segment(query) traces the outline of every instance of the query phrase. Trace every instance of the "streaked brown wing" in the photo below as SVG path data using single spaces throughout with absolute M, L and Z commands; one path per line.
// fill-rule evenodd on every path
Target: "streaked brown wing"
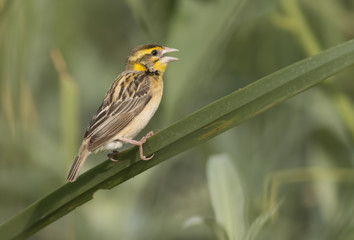
M 88 147 L 89 151 L 94 151 L 106 143 L 115 136 L 131 122 L 134 117 L 141 113 L 141 112 L 148 103 L 152 97 L 149 89 L 150 83 L 150 79 L 148 75 L 144 74 L 139 74 L 138 76 L 135 74 L 126 76 L 123 78 L 119 76 L 108 92 L 101 106 L 92 120 L 85 134 L 85 138 L 90 138 Z M 116 94 L 118 90 L 118 94 Z

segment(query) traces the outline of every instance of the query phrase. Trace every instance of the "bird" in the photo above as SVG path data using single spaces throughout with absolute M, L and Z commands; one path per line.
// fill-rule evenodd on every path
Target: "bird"
M 133 139 L 146 126 L 156 111 L 161 101 L 163 90 L 163 80 L 162 78 L 168 63 L 178 60 L 176 57 L 164 56 L 166 53 L 178 51 L 178 49 L 166 47 L 154 44 L 139 45 L 131 51 L 126 60 L 125 69 L 114 81 L 104 98 L 102 103 L 96 113 L 93 117 L 84 135 L 84 138 L 69 173 L 67 177 L 67 182 L 74 182 L 78 177 L 81 169 L 86 159 L 91 153 L 95 153 L 101 151 L 113 151 L 107 155 L 110 160 L 117 161 L 114 158 L 118 153 L 117 149 L 121 148 L 125 143 L 130 143 L 139 147 L 139 155 L 141 160 L 149 160 L 154 156 L 146 157 L 143 153 L 143 145 L 149 137 L 153 136 L 153 130 L 148 133 L 138 141 Z

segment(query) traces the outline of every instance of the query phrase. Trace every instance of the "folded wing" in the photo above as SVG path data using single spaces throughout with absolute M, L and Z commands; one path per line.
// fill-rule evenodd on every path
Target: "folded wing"
M 110 141 L 122 131 L 134 118 L 136 116 L 142 112 L 142 111 L 151 99 L 150 84 L 150 78 L 147 74 L 134 72 L 123 72 L 115 81 L 108 92 L 102 104 L 96 114 L 93 118 L 85 134 L 85 138 L 90 138 L 88 146 L 89 151 L 95 151 L 106 143 Z

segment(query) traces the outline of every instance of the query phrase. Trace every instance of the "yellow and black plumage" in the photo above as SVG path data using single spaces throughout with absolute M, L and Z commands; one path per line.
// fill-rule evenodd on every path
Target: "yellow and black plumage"
M 139 141 L 133 139 L 147 124 L 154 114 L 160 103 L 163 90 L 163 85 L 162 76 L 168 63 L 179 59 L 172 57 L 164 56 L 165 53 L 179 51 L 176 49 L 149 44 L 151 45 L 141 45 L 132 50 L 127 59 L 125 71 L 120 74 L 110 88 L 97 112 L 92 119 L 85 134 L 77 156 L 66 179 L 71 182 L 75 181 L 84 162 L 90 153 L 100 151 L 111 151 L 115 152 L 118 148 L 122 147 L 124 143 L 130 143 L 139 146 L 140 156 L 141 160 L 150 160 L 143 153 L 142 145 L 154 132 L 150 132 Z M 113 161 L 112 154 L 108 154 L 109 158 Z

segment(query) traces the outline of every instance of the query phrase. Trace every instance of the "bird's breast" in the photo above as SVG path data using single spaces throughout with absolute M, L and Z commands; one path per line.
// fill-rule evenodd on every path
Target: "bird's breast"
M 162 80 L 160 81 L 156 81 L 152 80 L 151 83 L 150 89 L 151 93 L 151 99 L 141 112 L 141 113 L 134 117 L 134 118 L 128 126 L 120 132 L 120 136 L 132 139 L 133 138 L 146 126 L 155 113 L 161 101 L 163 90 L 163 85 Z

